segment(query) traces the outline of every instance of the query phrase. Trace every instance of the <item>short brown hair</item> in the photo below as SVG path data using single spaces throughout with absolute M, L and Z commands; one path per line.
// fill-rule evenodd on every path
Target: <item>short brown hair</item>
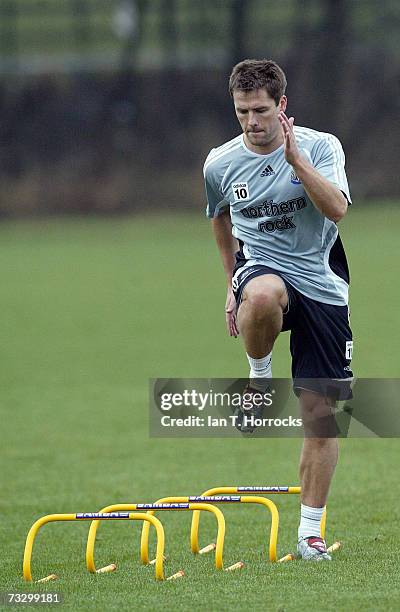
M 278 104 L 280 99 L 285 92 L 287 83 L 285 74 L 278 64 L 271 60 L 264 59 L 260 60 L 251 59 L 247 59 L 235 65 L 230 76 L 229 83 L 229 91 L 232 96 L 235 90 L 250 91 L 258 89 L 265 88 L 270 96 Z

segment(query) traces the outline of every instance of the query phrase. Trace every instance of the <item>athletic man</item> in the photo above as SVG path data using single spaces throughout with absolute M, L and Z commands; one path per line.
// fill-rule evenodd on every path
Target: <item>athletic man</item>
M 352 339 L 348 315 L 348 267 L 336 224 L 343 218 L 351 201 L 344 166 L 344 153 L 336 136 L 295 125 L 293 117 L 287 118 L 286 78 L 281 68 L 271 60 L 245 60 L 234 67 L 228 83 L 236 114 L 243 133 L 211 151 L 206 160 L 204 170 L 208 206 L 207 214 L 212 220 L 213 231 L 222 259 L 228 285 L 225 309 L 228 332 L 232 336 L 242 335 L 250 367 L 250 389 L 259 389 L 271 375 L 271 359 L 274 342 L 281 331 L 291 330 L 290 348 L 295 392 L 299 397 L 305 433 L 300 462 L 300 474 L 302 490 L 301 518 L 298 534 L 298 553 L 305 560 L 331 560 L 320 532 L 320 523 L 338 456 L 338 443 L 330 428 L 336 392 L 343 393 L 352 377 L 351 367 Z M 326 378 L 338 382 L 338 392 L 334 384 L 326 384 Z

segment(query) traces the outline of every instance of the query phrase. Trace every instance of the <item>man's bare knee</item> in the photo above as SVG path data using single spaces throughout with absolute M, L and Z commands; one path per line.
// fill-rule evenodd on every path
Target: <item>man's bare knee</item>
M 272 313 L 278 309 L 284 310 L 287 305 L 287 291 L 282 279 L 275 275 L 266 275 L 251 279 L 246 286 L 243 293 L 243 302 L 253 310 L 257 316 L 263 313 L 268 314 Z
M 251 311 L 253 320 L 256 321 L 261 321 L 280 310 L 279 298 L 273 294 L 268 294 L 264 292 L 253 292 L 245 299 L 245 307 Z
M 300 405 L 305 437 L 313 438 L 316 442 L 323 448 L 325 439 L 336 437 L 338 432 L 335 419 L 335 402 L 331 398 L 306 390 L 302 390 L 300 397 Z

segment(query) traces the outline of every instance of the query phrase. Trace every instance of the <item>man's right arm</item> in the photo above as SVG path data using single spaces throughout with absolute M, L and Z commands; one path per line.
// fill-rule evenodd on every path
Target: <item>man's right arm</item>
M 232 227 L 229 210 L 223 212 L 218 216 L 212 219 L 212 226 L 213 232 L 220 254 L 222 260 L 223 266 L 227 281 L 227 297 L 225 307 L 225 314 L 228 333 L 232 336 L 237 337 L 239 333 L 236 322 L 236 301 L 232 289 L 232 274 L 235 263 L 235 253 L 238 249 L 238 242 L 232 235 Z

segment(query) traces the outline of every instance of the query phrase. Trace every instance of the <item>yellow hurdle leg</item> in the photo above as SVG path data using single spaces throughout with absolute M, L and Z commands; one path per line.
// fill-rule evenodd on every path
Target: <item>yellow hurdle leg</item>
M 271 515 L 271 524 L 268 550 L 269 560 L 273 562 L 277 560 L 277 545 L 279 525 L 279 513 L 275 503 L 267 498 L 259 496 L 242 496 L 240 495 L 237 502 L 229 502 L 227 499 L 226 503 L 249 503 L 262 505 L 268 509 Z M 191 544 L 194 544 L 197 550 L 199 549 L 198 534 L 196 527 L 196 522 L 193 530 L 193 519 L 192 521 L 191 540 Z M 224 500 L 215 499 L 215 503 L 224 503 Z M 193 552 L 193 545 L 192 550 Z
M 165 537 L 163 527 L 159 519 L 150 515 L 147 513 L 135 513 L 135 520 L 141 520 L 146 523 L 151 524 L 155 527 L 157 536 L 157 543 L 155 565 L 156 580 L 164 580 L 163 564 L 164 560 Z M 91 524 L 89 531 L 86 550 L 86 565 L 88 570 L 92 573 L 96 573 L 97 571 L 94 560 L 94 551 L 96 534 L 100 520 L 94 520 Z M 127 510 L 132 509 L 132 506 L 137 506 L 134 504 L 116 504 L 113 510 L 104 510 L 104 512 L 111 512 L 119 510 Z M 113 508 L 113 506 L 109 506 L 106 508 Z
M 271 514 L 271 523 L 269 543 L 269 560 L 273 562 L 277 562 L 277 547 L 279 524 L 279 513 L 277 508 L 274 502 L 269 499 L 264 497 L 250 496 L 241 496 L 241 501 L 244 503 L 255 503 L 263 505 L 268 508 Z
M 143 523 L 142 528 L 141 536 L 140 549 L 141 562 L 145 565 L 149 563 L 149 543 L 150 523 Z M 167 497 L 161 498 L 155 502 L 155 504 L 170 503 L 189 503 L 189 496 L 171 496 Z M 155 510 L 149 510 L 148 513 L 150 515 L 154 515 Z M 199 510 L 194 512 L 202 512 Z
M 36 536 L 40 528 L 47 523 L 55 521 L 65 521 L 76 520 L 75 514 L 52 514 L 54 515 L 49 515 L 39 518 L 31 527 L 27 535 L 24 552 L 23 563 L 23 576 L 25 581 L 32 582 L 31 566 L 31 562 L 33 546 Z
M 193 510 L 193 515 L 195 512 L 206 511 L 213 513 L 217 521 L 217 537 L 215 551 L 215 563 L 216 569 L 223 569 L 223 553 L 225 533 L 225 520 L 223 514 L 220 509 L 216 507 L 211 503 L 189 503 L 189 496 L 184 496 L 180 497 L 176 496 L 172 497 L 166 497 L 159 500 L 154 504 L 183 503 L 188 503 L 188 510 Z M 148 547 L 149 537 L 149 527 L 144 524 L 142 528 L 141 543 L 141 559 L 143 563 L 148 563 L 149 555 Z M 154 514 L 155 510 L 149 510 L 148 513 Z
M 200 511 L 194 511 L 192 515 L 191 530 L 190 537 L 191 549 L 193 553 L 198 554 L 200 549 L 199 542 L 199 533 Z M 237 494 L 237 487 L 220 487 L 216 488 L 210 489 L 202 493 L 201 497 L 210 496 L 220 494 Z
M 87 540 L 86 551 L 86 564 L 88 571 L 92 573 L 96 573 L 96 567 L 94 561 L 94 550 L 97 531 L 100 524 L 100 520 L 93 520 L 90 526 Z M 104 507 L 99 513 L 105 513 L 119 511 L 131 511 L 136 509 L 136 504 L 114 504 Z
M 327 516 L 327 510 L 325 507 L 325 509 L 322 516 L 320 525 L 321 535 L 322 539 L 325 539 L 326 526 Z

